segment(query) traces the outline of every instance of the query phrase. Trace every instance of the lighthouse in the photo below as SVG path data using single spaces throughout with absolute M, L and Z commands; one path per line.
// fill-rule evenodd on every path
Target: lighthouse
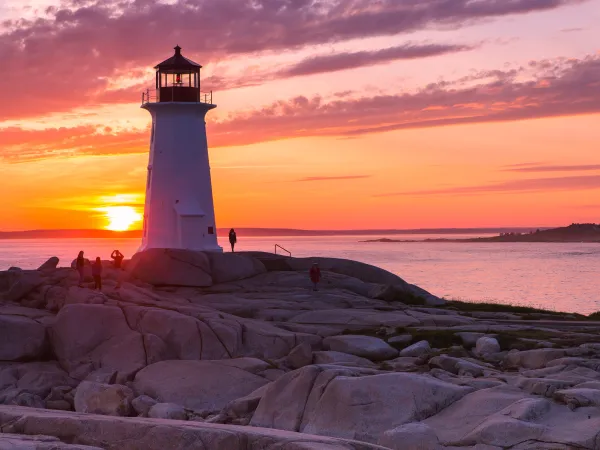
M 146 194 L 143 221 L 143 236 L 140 251 L 152 248 L 169 248 L 223 252 L 217 241 L 205 119 L 207 112 L 217 107 L 212 102 L 212 94 L 202 94 L 200 90 L 200 65 L 183 56 L 180 47 L 176 45 L 174 55 L 156 66 L 155 90 L 146 90 L 142 95 L 142 107 L 152 115 L 149 162 L 147 170 Z

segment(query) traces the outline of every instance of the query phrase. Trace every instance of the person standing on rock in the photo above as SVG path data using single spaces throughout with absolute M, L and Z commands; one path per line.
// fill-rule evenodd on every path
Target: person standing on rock
M 229 241 L 231 245 L 232 252 L 234 252 L 234 247 L 237 242 L 237 236 L 235 230 L 232 228 L 229 232 Z
M 312 281 L 313 285 L 313 291 L 317 291 L 318 290 L 317 286 L 321 278 L 321 272 L 317 262 L 315 262 L 311 268 L 309 273 L 311 281 Z
M 84 253 L 83 251 L 80 251 L 77 257 L 76 262 L 76 270 L 78 271 L 79 275 L 79 280 L 78 285 L 79 287 L 83 287 L 84 277 L 84 268 L 85 264 Z
M 100 258 L 98 256 L 92 266 L 92 274 L 94 281 L 94 289 L 102 290 L 102 262 Z
M 116 269 L 120 269 L 124 256 L 119 250 L 114 250 L 111 255 L 111 259 L 115 260 L 114 261 L 114 266 Z

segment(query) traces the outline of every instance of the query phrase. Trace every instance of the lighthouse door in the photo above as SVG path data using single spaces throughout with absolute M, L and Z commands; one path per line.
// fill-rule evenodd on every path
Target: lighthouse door
M 177 201 L 174 206 L 177 213 L 178 231 L 180 248 L 192 249 L 200 249 L 204 248 L 205 240 L 205 233 L 204 218 L 205 214 L 197 202 L 193 201 Z
M 200 249 L 204 247 L 204 232 L 203 217 L 195 216 L 180 216 L 179 220 L 180 244 L 182 248 L 193 249 Z

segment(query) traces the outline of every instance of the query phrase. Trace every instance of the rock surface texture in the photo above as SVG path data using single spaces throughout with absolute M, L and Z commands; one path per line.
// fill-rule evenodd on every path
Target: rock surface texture
M 104 261 L 104 287 L 101 292 L 78 286 L 78 273 L 52 257 L 37 270 L 9 269 L 0 275 L 0 448 L 87 450 L 184 449 L 338 450 L 347 449 L 514 449 L 600 449 L 600 325 L 594 322 L 525 317 L 517 313 L 465 312 L 382 269 L 352 261 L 324 258 L 295 259 L 264 253 L 209 254 L 156 248 L 134 256 L 121 271 Z M 312 291 L 307 269 L 318 259 L 323 275 L 319 292 Z

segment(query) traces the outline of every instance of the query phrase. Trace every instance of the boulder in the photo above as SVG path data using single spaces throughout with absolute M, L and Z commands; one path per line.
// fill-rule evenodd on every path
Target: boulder
M 66 304 L 69 291 L 65 288 L 60 286 L 52 285 L 42 286 L 41 295 L 45 302 L 43 305 L 48 311 L 57 312 Z
M 501 386 L 478 390 L 465 396 L 438 414 L 425 420 L 428 425 L 433 428 L 441 442 L 446 443 L 458 442 L 489 417 L 503 410 L 516 402 L 529 396 L 516 387 Z
M 392 360 L 386 361 L 384 364 L 384 368 L 400 372 L 415 371 L 417 367 L 421 365 L 425 362 L 423 358 L 417 357 L 399 357 Z
M 308 417 L 308 421 L 301 431 L 310 434 L 318 434 L 355 439 L 373 443 L 377 442 L 385 431 L 411 422 L 423 420 L 436 414 L 469 393 L 473 389 L 444 382 L 431 377 L 412 373 L 390 373 L 378 375 L 355 377 L 338 376 L 329 383 Z
M 102 448 L 75 444 L 68 444 L 60 441 L 57 437 L 40 435 L 39 434 L 32 436 L 21 434 L 2 433 L 0 436 L 0 449 L 5 450 L 19 449 L 22 450 L 103 450 Z
M 13 279 L 8 290 L 1 295 L 0 300 L 16 303 L 20 301 L 45 282 L 42 276 L 38 271 L 24 271 L 20 270 L 15 272 L 14 270 Z
M 483 376 L 485 367 L 479 365 L 465 360 L 444 355 L 440 355 L 430 359 L 429 363 L 431 366 L 440 368 L 446 371 L 457 375 L 464 376 L 464 375 L 476 377 Z
M 314 364 L 343 365 L 362 367 L 376 367 L 376 365 L 368 359 L 346 353 L 334 351 L 319 351 L 314 353 Z
M 418 357 L 426 354 L 430 352 L 431 348 L 429 342 L 424 340 L 418 342 L 407 347 L 400 352 L 400 357 Z
M 565 389 L 556 391 L 553 396 L 557 401 L 567 404 L 572 409 L 580 407 L 600 407 L 600 390 L 585 388 L 574 388 L 572 389 Z
M 390 345 L 395 346 L 401 347 L 409 345 L 412 341 L 413 339 L 412 335 L 408 334 L 404 334 L 402 335 L 394 336 L 388 339 L 388 341 L 387 341 Z
M 142 395 L 137 397 L 132 400 L 132 406 L 135 411 L 140 415 L 145 417 L 148 415 L 148 411 L 155 405 L 157 404 L 157 401 L 150 397 L 145 395 Z
M 68 450 L 122 450 L 131 449 L 160 450 L 171 449 L 176 450 L 198 448 L 209 450 L 245 449 L 249 450 L 270 449 L 303 450 L 381 450 L 381 447 L 359 442 L 339 439 L 323 436 L 311 436 L 285 431 L 187 421 L 183 422 L 132 417 L 130 418 L 83 414 L 25 408 L 0 406 L 0 427 L 3 431 L 0 438 L 8 437 L 8 433 L 23 433 L 23 439 L 36 440 L 43 434 L 51 434 L 72 442 L 82 442 L 96 447 L 89 447 L 79 444 L 63 447 L 59 441 L 50 442 L 45 446 L 38 445 L 26 447 L 20 443 L 7 448 L 26 449 L 26 448 Z
M 536 349 L 532 350 L 509 352 L 504 359 L 504 363 L 507 368 L 518 368 L 520 367 L 528 369 L 540 369 L 546 366 L 547 362 L 566 356 L 566 351 L 559 349 Z
M 148 417 L 153 418 L 163 419 L 180 420 L 187 420 L 187 414 L 185 410 L 182 406 L 176 404 L 170 403 L 157 403 L 150 408 L 148 412 Z
M 479 355 L 484 355 L 501 352 L 501 348 L 498 342 L 495 338 L 491 337 L 483 336 L 477 340 L 476 344 L 475 353 Z
M 46 400 L 45 403 L 45 407 L 48 409 L 64 411 L 72 411 L 72 407 L 71 403 L 65 400 Z
M 317 378 L 322 371 L 319 367 L 311 365 L 289 373 L 266 387 L 250 423 L 251 426 L 273 428 L 294 431 L 299 431 L 304 412 L 306 403 Z
M 435 296 L 421 288 L 402 281 L 401 283 L 374 286 L 369 292 L 368 295 L 370 298 L 383 300 L 387 302 L 399 302 L 410 305 L 441 306 L 446 304 L 445 300 Z
M 538 440 L 542 435 L 545 429 L 543 425 L 519 420 L 509 417 L 501 415 L 495 415 L 488 418 L 471 432 L 462 438 L 458 443 L 462 446 L 481 444 L 491 445 L 503 448 L 508 448 L 528 440 Z
M 8 389 L 0 393 L 0 404 L 8 405 L 12 405 L 23 406 L 34 408 L 44 408 L 44 400 L 40 396 L 28 392 L 24 392 L 22 389 L 16 388 L 11 388 L 13 389 Z
M 221 283 L 225 283 L 253 277 L 260 274 L 268 272 L 263 263 L 256 259 L 248 255 L 232 253 L 227 253 L 207 252 L 210 263 L 210 271 L 212 278 L 213 284 Z
M 289 321 L 294 323 L 319 324 L 337 324 L 342 325 L 372 327 L 380 326 L 401 327 L 420 325 L 420 321 L 403 312 L 397 311 L 390 311 L 384 312 L 366 309 L 344 309 L 348 307 L 344 305 L 336 309 L 322 309 L 303 312 L 292 317 Z M 345 302 L 351 300 L 344 298 Z
M 176 286 L 205 287 L 213 285 L 209 258 L 205 252 L 177 249 L 161 249 L 153 248 L 135 254 L 127 266 L 126 271 L 133 277 L 156 286 Z
M 119 372 L 118 378 L 126 377 L 146 365 L 146 355 L 141 334 L 130 328 L 121 309 L 113 306 L 99 305 L 76 304 L 65 306 L 59 313 L 52 329 L 51 337 L 52 345 L 60 363 L 74 378 L 83 379 L 92 371 L 102 368 L 108 370 L 112 369 Z
M 230 402 L 252 392 L 269 382 L 265 379 L 237 367 L 221 364 L 217 361 L 162 361 L 145 367 L 135 375 L 134 385 L 136 392 L 147 395 L 164 403 L 174 403 L 190 409 L 218 412 Z
M 42 367 L 41 370 L 29 370 L 18 380 L 17 387 L 27 392 L 38 395 L 43 398 L 44 398 L 50 394 L 53 387 L 61 386 L 62 387 L 76 387 L 78 382 L 70 377 L 63 371 L 59 369 L 53 370 L 44 370 Z
M 74 401 L 75 412 L 119 416 L 129 416 L 132 411 L 131 403 L 134 398 L 133 392 L 129 387 L 121 385 L 109 385 L 87 381 L 83 381 L 79 385 L 76 390 Z
M 67 290 L 63 305 L 58 305 L 58 311 L 65 305 L 72 304 L 105 304 L 109 299 L 103 292 L 77 286 L 71 286 Z M 52 295 L 59 295 L 58 293 Z
M 260 401 L 270 385 L 270 383 L 259 388 L 246 396 L 236 399 L 229 403 L 222 412 L 228 417 L 233 418 L 238 418 L 247 417 L 248 415 L 252 415 L 258 406 Z
M 485 336 L 485 333 L 473 332 L 460 332 L 455 335 L 459 336 L 463 343 L 464 347 L 469 348 L 475 347 L 478 339 Z
M 321 343 L 321 337 L 311 334 L 290 332 L 272 325 L 267 322 L 250 319 L 246 319 L 242 321 L 243 327 L 243 347 L 237 355 L 251 356 L 266 359 L 278 359 L 288 355 L 292 349 L 301 343 L 306 342 L 312 346 L 317 345 Z
M 398 351 L 379 338 L 369 336 L 357 335 L 343 335 L 328 337 L 323 340 L 323 346 L 329 350 L 350 354 L 376 361 L 380 361 L 390 359 L 398 356 Z
M 380 438 L 378 444 L 392 450 L 437 450 L 442 448 L 434 430 L 426 424 L 422 422 L 409 423 L 384 432 Z
M 311 345 L 305 342 L 293 348 L 288 356 L 287 360 L 289 364 L 292 368 L 297 369 L 312 364 L 313 356 Z
M 56 269 L 59 263 L 59 258 L 55 256 L 50 258 L 40 266 L 37 270 L 40 271 L 52 270 Z
M 46 329 L 43 325 L 36 321 L 27 317 L 7 315 L 0 315 L 0 361 L 17 361 L 24 360 L 41 359 L 44 353 L 48 348 L 47 342 Z
M 85 379 L 85 381 L 90 381 L 98 383 L 109 384 L 115 384 L 118 374 L 116 370 L 108 368 L 101 368 L 89 374 Z
M 135 324 L 135 329 L 143 334 L 146 349 L 147 363 L 152 363 L 172 359 L 183 359 L 187 360 L 204 359 L 214 360 L 228 358 L 239 352 L 242 339 L 242 327 L 239 322 L 231 319 L 211 318 L 204 319 L 204 315 L 197 314 L 198 318 L 175 311 L 162 309 L 137 306 L 126 306 L 124 310 L 128 323 Z
M 551 398 L 557 390 L 569 388 L 576 383 L 572 382 L 547 378 L 519 378 L 515 384 L 524 391 L 531 394 L 540 395 Z

